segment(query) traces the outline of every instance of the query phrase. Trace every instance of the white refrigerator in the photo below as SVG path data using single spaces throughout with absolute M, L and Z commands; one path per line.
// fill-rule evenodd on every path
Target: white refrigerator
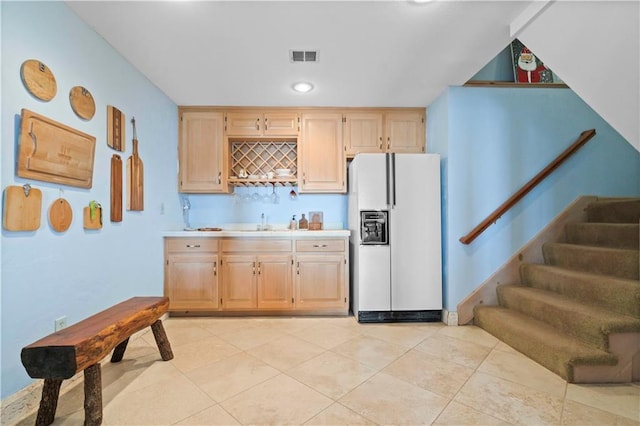
M 348 220 L 351 233 L 350 241 L 351 263 L 351 290 L 352 310 L 359 322 L 410 321 L 440 321 L 442 308 L 442 279 L 440 181 L 440 157 L 436 154 L 358 154 L 349 165 Z

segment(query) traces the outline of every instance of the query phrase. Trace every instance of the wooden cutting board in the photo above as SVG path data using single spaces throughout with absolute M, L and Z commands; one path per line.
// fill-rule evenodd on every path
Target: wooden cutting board
M 107 143 L 109 147 L 121 152 L 125 150 L 125 115 L 116 107 L 109 105 L 107 107 Z
M 85 88 L 81 86 L 75 86 L 70 90 L 69 97 L 71 106 L 76 115 L 86 120 L 91 120 L 95 113 L 96 108 L 94 99 L 90 92 Z
M 111 222 L 121 222 L 123 218 L 122 203 L 123 199 L 122 190 L 122 183 L 123 179 L 122 172 L 122 161 L 119 155 L 113 153 L 111 160 L 111 191 L 110 214 L 110 218 Z
M 26 178 L 91 189 L 92 183 L 94 159 L 96 138 L 80 131 L 23 108 L 21 118 L 17 175 Z
M 91 207 L 83 207 L 83 225 L 84 229 L 93 230 L 102 229 L 102 207 L 96 207 L 93 218 L 91 215 Z
M 60 232 L 65 232 L 69 228 L 72 221 L 73 213 L 70 204 L 66 200 L 62 198 L 57 198 L 51 205 L 49 209 L 49 221 L 51 226 L 55 231 Z
M 3 229 L 10 231 L 34 231 L 40 228 L 41 215 L 42 195 L 40 190 L 29 186 L 28 195 L 26 195 L 25 187 L 21 186 L 8 186 L 5 190 L 4 199 Z
M 49 101 L 57 94 L 57 86 L 55 78 L 52 72 L 46 65 L 39 61 L 34 59 L 31 59 L 24 62 L 21 67 L 21 78 L 28 92 L 37 98 L 44 101 Z
M 136 137 L 135 123 L 135 119 L 132 119 L 133 127 L 133 138 L 132 142 L 133 146 L 133 153 L 127 160 L 127 210 L 136 211 L 140 211 L 144 210 L 144 192 L 143 163 L 138 154 L 138 141 Z

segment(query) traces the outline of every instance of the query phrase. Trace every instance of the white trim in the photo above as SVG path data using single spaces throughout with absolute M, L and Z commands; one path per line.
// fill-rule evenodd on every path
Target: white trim
M 451 311 L 444 309 L 443 308 L 442 313 L 442 322 L 447 325 L 450 326 L 458 326 L 458 316 L 457 312 Z

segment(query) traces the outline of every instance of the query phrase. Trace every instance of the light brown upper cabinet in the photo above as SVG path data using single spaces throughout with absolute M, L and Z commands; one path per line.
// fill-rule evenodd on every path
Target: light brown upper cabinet
M 426 150 L 426 141 L 425 116 L 424 112 L 385 112 L 385 126 L 386 148 L 386 152 L 403 153 L 424 153 Z
M 352 112 L 344 114 L 344 139 L 346 155 L 351 157 L 358 153 L 376 153 L 385 152 L 385 143 L 383 143 L 383 114 L 374 112 Z
M 298 176 L 300 193 L 346 193 L 346 165 L 343 141 L 342 116 L 341 112 L 309 112 L 302 114 L 301 136 L 299 140 L 299 149 L 298 153 L 299 163 Z
M 352 157 L 359 153 L 383 153 L 387 152 L 404 153 L 422 153 L 426 152 L 424 109 L 409 110 L 389 110 L 368 112 L 360 111 L 347 112 L 343 115 L 344 129 L 345 152 L 348 157 Z
M 213 111 L 179 109 L 179 143 L 178 147 L 179 169 L 179 192 L 192 193 L 229 193 L 229 188 L 226 179 L 226 154 L 227 150 L 224 135 L 224 113 Z
M 271 112 L 249 111 L 238 111 L 236 112 L 227 112 L 225 119 L 226 129 L 227 136 L 297 136 L 299 132 L 300 120 L 298 113 L 291 111 L 277 111 Z

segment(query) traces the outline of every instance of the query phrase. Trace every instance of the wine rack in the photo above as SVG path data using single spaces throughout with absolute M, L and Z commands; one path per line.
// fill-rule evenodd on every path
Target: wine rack
M 250 186 L 271 183 L 289 184 L 293 185 L 297 184 L 297 140 L 291 140 L 252 141 L 242 140 L 230 140 L 230 172 L 229 183 L 236 185 Z M 290 176 L 283 177 L 276 174 L 276 169 L 287 169 L 291 170 Z M 241 169 L 252 178 L 239 178 Z M 275 176 L 270 179 L 264 177 L 271 171 Z

